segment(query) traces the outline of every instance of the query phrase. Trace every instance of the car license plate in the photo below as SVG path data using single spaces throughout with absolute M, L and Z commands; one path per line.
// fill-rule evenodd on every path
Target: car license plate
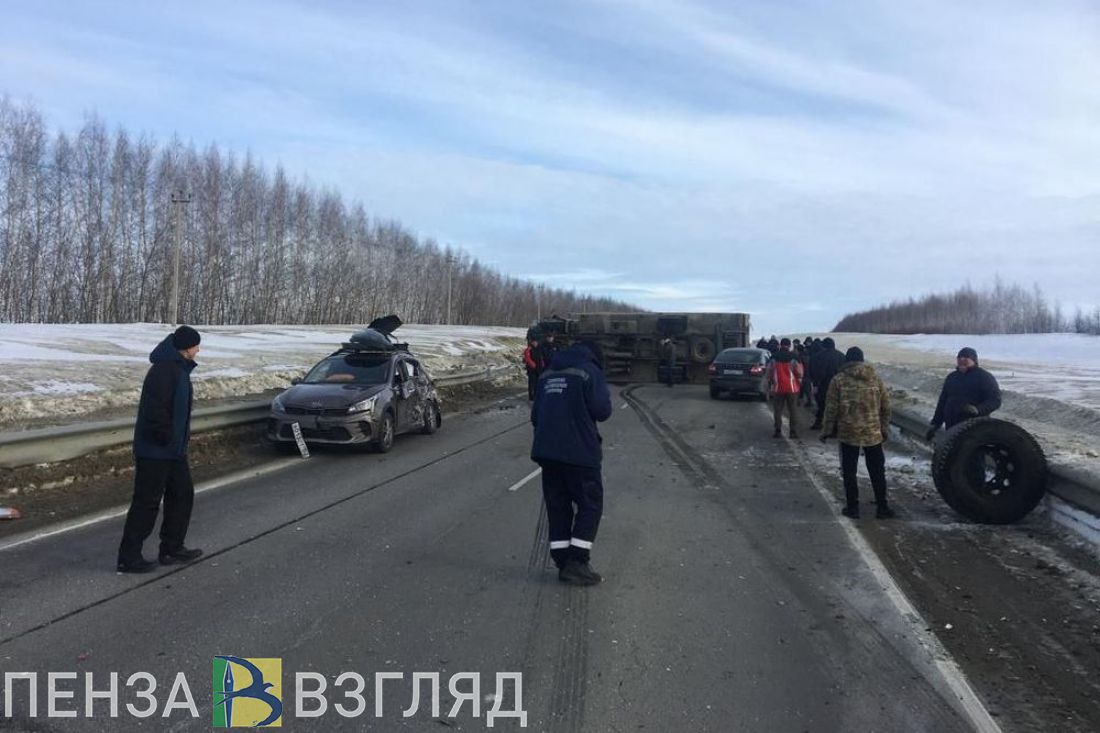
M 744 370 L 734 369 L 727 369 L 723 371 L 723 375 L 740 375 L 744 373 Z

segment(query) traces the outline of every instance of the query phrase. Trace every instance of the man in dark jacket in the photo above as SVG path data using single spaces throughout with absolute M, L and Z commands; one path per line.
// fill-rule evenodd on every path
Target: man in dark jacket
M 836 349 L 835 341 L 831 337 L 827 337 L 822 340 L 821 349 L 811 358 L 810 367 L 810 374 L 813 379 L 817 404 L 815 419 L 811 429 L 821 429 L 824 415 L 828 388 L 832 380 L 845 363 L 845 355 Z
M 529 401 L 533 401 L 538 377 L 542 369 L 540 348 L 537 334 L 529 334 L 528 345 L 524 350 L 522 356 L 527 375 L 528 387 L 528 395 Z
M 547 512 L 550 554 L 559 570 L 559 580 L 576 585 L 594 585 L 603 579 L 590 567 L 590 554 L 602 514 L 603 502 L 601 438 L 596 423 L 607 420 L 613 412 L 610 393 L 603 375 L 601 355 L 598 346 L 589 342 L 580 342 L 556 354 L 548 370 L 540 376 L 531 417 L 535 429 L 531 458 L 542 467 L 542 484 Z
M 1001 395 L 998 383 L 993 375 L 979 366 L 977 352 L 973 348 L 965 347 L 958 352 L 956 363 L 956 370 L 947 376 L 942 387 L 935 412 L 926 435 L 928 440 L 932 440 L 941 425 L 949 429 L 956 424 L 971 418 L 988 415 L 1001 407 Z
M 162 497 L 164 501 L 164 516 L 161 524 L 159 562 L 164 565 L 191 561 L 202 555 L 202 550 L 186 548 L 184 544 L 193 504 L 194 490 L 187 457 L 193 396 L 190 375 L 196 364 L 194 359 L 199 351 L 200 334 L 190 326 L 182 326 L 163 340 L 150 355 L 151 366 L 143 383 L 134 435 L 135 474 L 134 493 L 128 513 L 118 554 L 118 572 L 139 573 L 152 571 L 157 564 L 142 557 L 142 545 L 154 528 Z

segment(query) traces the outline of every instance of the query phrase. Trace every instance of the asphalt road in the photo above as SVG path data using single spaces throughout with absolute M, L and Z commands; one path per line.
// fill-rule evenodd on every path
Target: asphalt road
M 122 520 L 112 520 L 0 552 L 0 671 L 74 671 L 82 674 L 76 698 L 61 704 L 82 710 L 77 719 L 46 719 L 44 679 L 39 682 L 39 717 L 28 720 L 25 683 L 14 685 L 14 718 L 0 718 L 0 728 L 20 730 L 204 730 L 210 728 L 212 657 L 219 655 L 282 659 L 286 728 L 318 730 L 483 730 L 487 719 L 471 717 L 469 705 L 449 719 L 452 698 L 444 689 L 439 717 L 426 702 L 407 719 L 413 672 L 480 673 L 482 698 L 494 692 L 497 672 L 521 672 L 528 729 L 562 731 L 968 731 L 972 725 L 915 619 L 901 613 L 887 583 L 875 574 L 787 441 L 773 440 L 766 406 L 754 402 L 710 401 L 703 388 L 646 386 L 615 395 L 616 412 L 604 428 L 606 511 L 592 561 L 606 582 L 588 589 L 562 586 L 548 567 L 538 478 L 514 488 L 532 469 L 526 403 L 512 401 L 450 420 L 436 436 L 404 436 L 387 456 L 322 451 L 277 473 L 201 494 L 197 502 L 188 543 L 207 550 L 202 562 L 148 576 L 119 576 L 112 571 Z M 177 672 L 185 672 L 200 718 L 175 710 L 169 718 L 105 718 L 105 703 L 94 720 L 83 717 L 83 673 L 90 671 L 102 689 L 110 673 L 152 672 L 161 709 Z M 330 711 L 320 719 L 295 719 L 291 691 L 294 671 L 322 673 L 332 686 L 341 672 L 357 672 L 367 678 L 367 715 L 344 719 L 330 708 L 343 698 L 329 690 Z M 373 675 L 378 672 L 403 672 L 406 681 L 387 682 L 382 719 L 374 717 Z M 515 721 L 499 718 L 495 729 L 515 729 Z M 122 688 L 122 704 L 139 700 Z

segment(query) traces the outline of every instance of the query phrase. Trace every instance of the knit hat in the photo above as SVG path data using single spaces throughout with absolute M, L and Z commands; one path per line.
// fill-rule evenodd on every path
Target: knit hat
M 198 331 L 191 327 L 186 325 L 181 325 L 173 334 L 172 338 L 173 348 L 180 351 L 189 349 L 199 345 L 201 337 Z
M 791 346 L 791 341 L 789 338 L 785 337 L 780 340 L 780 345 L 783 346 Z
M 970 347 L 963 347 L 958 353 L 957 358 L 967 358 L 977 362 L 978 358 L 976 350 Z
M 826 347 L 827 349 L 831 349 L 835 348 L 835 341 L 830 337 L 825 337 L 822 341 L 822 345 Z
M 863 350 L 858 347 L 854 346 L 847 350 L 845 357 L 846 362 L 863 362 L 864 360 Z

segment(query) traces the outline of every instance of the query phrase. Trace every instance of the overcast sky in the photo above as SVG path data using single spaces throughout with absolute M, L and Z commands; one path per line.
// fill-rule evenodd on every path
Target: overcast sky
M 0 92 L 35 103 L 53 124 L 71 130 L 92 110 L 113 126 L 251 151 L 263 161 L 362 201 L 375 216 L 398 218 L 415 232 L 463 248 L 502 272 L 623 299 L 651 309 L 750 311 L 757 332 L 823 330 L 847 312 L 896 298 L 1002 279 L 1040 287 L 1067 306 L 1100 306 L 1100 3 L 1068 0 L 907 0 L 692 2 L 678 0 L 413 2 L 225 0 L 180 3 L 4 0 L 0 29 Z

